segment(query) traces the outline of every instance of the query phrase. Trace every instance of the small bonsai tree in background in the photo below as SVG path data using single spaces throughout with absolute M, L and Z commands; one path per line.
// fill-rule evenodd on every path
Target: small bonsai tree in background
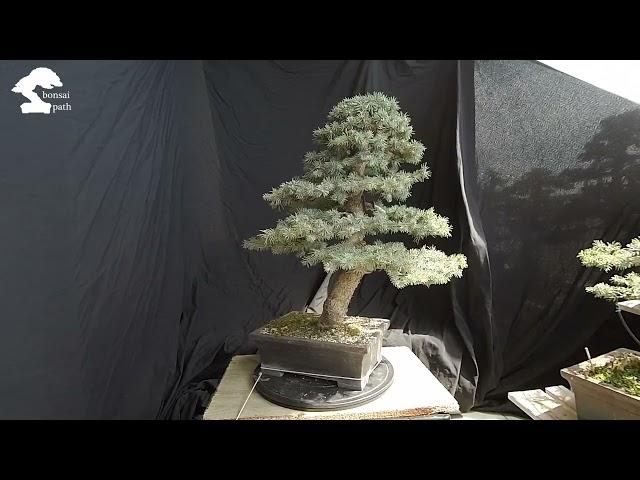
M 243 242 L 246 249 L 269 250 L 275 254 L 296 254 L 307 267 L 322 263 L 326 272 L 335 274 L 317 324 L 324 329 L 334 327 L 345 319 L 350 301 L 363 276 L 374 271 L 385 270 L 394 286 L 445 284 L 453 277 L 460 277 L 467 261 L 463 254 L 447 255 L 433 247 L 407 248 L 400 242 L 385 243 L 375 239 L 378 235 L 399 232 L 410 235 L 416 242 L 430 236 L 449 237 L 452 231 L 447 218 L 436 214 L 432 208 L 425 210 L 404 205 L 413 185 L 428 178 L 430 173 L 422 159 L 425 149 L 422 143 L 414 139 L 409 117 L 400 111 L 397 101 L 379 92 L 344 99 L 330 111 L 328 124 L 314 131 L 314 140 L 319 148 L 304 155 L 304 174 L 282 184 L 263 197 L 273 207 L 290 209 L 290 215 L 271 228 Z
M 592 247 L 579 252 L 578 257 L 584 266 L 597 268 L 607 272 L 613 269 L 622 270 L 634 269 L 640 266 L 640 237 L 633 239 L 625 248 L 618 242 L 605 243 L 599 240 L 595 240 Z M 600 298 L 615 302 L 640 299 L 640 274 L 632 271 L 623 276 L 619 275 L 612 276 L 609 283 L 599 283 L 591 287 L 587 287 L 586 291 Z
M 579 252 L 578 257 L 584 266 L 597 268 L 607 272 L 613 269 L 620 270 L 637 269 L 640 265 L 640 237 L 636 237 L 624 247 L 618 242 L 605 243 L 599 240 L 594 241 L 592 247 Z M 590 365 L 584 371 L 585 375 L 599 382 L 612 386 L 625 392 L 630 395 L 640 396 L 640 357 L 632 353 L 621 353 L 602 365 Z M 615 303 L 630 300 L 640 300 L 640 276 L 635 270 L 623 275 L 613 275 L 608 283 L 602 282 L 590 287 L 585 290 L 595 296 Z M 629 328 L 619 312 L 618 313 L 623 325 L 632 338 L 639 343 L 637 338 Z M 609 399 L 602 408 L 613 408 Z

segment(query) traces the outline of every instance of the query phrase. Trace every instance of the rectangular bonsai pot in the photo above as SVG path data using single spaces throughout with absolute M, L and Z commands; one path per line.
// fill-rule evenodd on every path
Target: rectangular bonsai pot
M 578 419 L 591 420 L 640 420 L 640 397 L 628 394 L 619 389 L 586 377 L 585 371 L 591 366 L 588 360 L 561 370 L 561 376 L 569 382 L 575 397 L 576 411 Z M 630 354 L 640 357 L 640 353 L 629 349 L 621 348 L 592 359 L 593 365 L 603 365 L 623 355 Z
M 250 334 L 251 339 L 256 342 L 261 360 L 261 369 L 264 374 L 280 376 L 286 372 L 306 375 L 333 380 L 337 382 L 339 387 L 352 390 L 362 390 L 366 385 L 371 373 L 382 359 L 381 350 L 384 332 L 389 326 L 389 319 L 362 319 L 373 324 L 370 335 L 365 344 L 352 344 L 280 335 L 264 334 L 261 327 Z M 350 320 L 355 320 L 359 317 L 349 317 Z

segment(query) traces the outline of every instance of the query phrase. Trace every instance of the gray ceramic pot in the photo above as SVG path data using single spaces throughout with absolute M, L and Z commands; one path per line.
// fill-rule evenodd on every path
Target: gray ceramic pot
M 354 390 L 362 390 L 366 385 L 371 373 L 382 359 L 381 350 L 384 332 L 389 326 L 389 320 L 358 317 L 350 317 L 349 320 L 354 322 L 363 321 L 370 333 L 364 343 L 352 344 L 263 333 L 263 327 L 251 333 L 250 337 L 257 345 L 261 360 L 261 369 L 264 374 L 279 376 L 286 372 L 308 375 L 336 381 L 339 387 Z

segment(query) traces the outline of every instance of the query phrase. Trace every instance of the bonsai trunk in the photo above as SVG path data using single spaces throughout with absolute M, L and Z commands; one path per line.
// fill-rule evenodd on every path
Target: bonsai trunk
M 348 307 L 355 291 L 364 275 L 364 272 L 350 271 L 339 270 L 334 285 L 330 290 L 323 306 L 323 312 L 318 322 L 319 326 L 323 328 L 329 328 L 333 327 L 346 318 Z
M 330 328 L 343 321 L 347 314 L 348 307 L 354 293 L 365 273 L 363 272 L 339 270 L 336 274 L 335 283 L 329 289 L 328 295 L 323 306 L 323 312 L 318 322 L 320 328 Z M 363 213 L 363 197 L 361 192 L 350 197 L 344 205 L 344 209 L 352 214 Z M 359 234 L 355 234 L 347 240 L 347 243 L 357 244 L 363 241 L 365 235 Z M 354 171 L 360 175 L 364 175 L 365 163 L 359 163 L 354 166 Z

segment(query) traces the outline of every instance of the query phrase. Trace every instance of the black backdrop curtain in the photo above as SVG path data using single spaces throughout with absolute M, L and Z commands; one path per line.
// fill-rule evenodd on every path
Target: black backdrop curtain
M 476 145 L 479 218 L 486 234 L 492 297 L 491 321 L 492 327 L 491 353 L 481 374 L 477 393 L 486 407 L 511 406 L 504 401 L 508 391 L 558 384 L 562 381 L 558 373 L 560 368 L 586 359 L 584 345 L 594 356 L 621 346 L 636 347 L 615 318 L 612 305 L 585 293 L 584 288 L 608 277 L 596 270 L 583 268 L 575 257 L 578 251 L 590 245 L 593 239 L 617 240 L 626 243 L 640 232 L 640 106 L 538 63 L 529 61 L 476 61 L 475 68 Z
M 433 178 L 414 190 L 410 204 L 434 207 L 453 221 L 454 237 L 434 243 L 448 252 L 463 251 L 471 264 L 464 277 L 447 286 L 394 289 L 382 274 L 367 276 L 350 307 L 352 313 L 390 317 L 393 326 L 386 343 L 409 345 L 466 408 L 503 404 L 508 390 L 544 382 L 559 383 L 556 371 L 590 341 L 596 350 L 625 342 L 610 318 L 610 307 L 583 294 L 583 285 L 600 277 L 578 266 L 574 254 L 597 237 L 628 239 L 637 228 L 638 118 L 633 104 L 532 62 L 407 61 L 101 61 L 0 62 L 0 144 L 0 306 L 3 320 L 0 335 L 0 418 L 194 418 L 202 411 L 232 354 L 254 352 L 245 335 L 274 316 L 306 306 L 325 278 L 321 269 L 306 269 L 293 258 L 243 251 L 241 241 L 278 219 L 260 195 L 300 172 L 302 155 L 312 147 L 311 131 L 323 123 L 330 108 L 347 95 L 377 90 L 396 96 L 412 119 L 417 137 L 425 144 Z M 9 89 L 37 65 L 54 69 L 71 95 L 72 110 L 49 115 L 19 114 L 22 99 Z

